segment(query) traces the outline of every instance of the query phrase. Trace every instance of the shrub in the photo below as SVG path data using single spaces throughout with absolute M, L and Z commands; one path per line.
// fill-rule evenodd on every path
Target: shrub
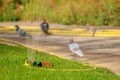
M 92 25 L 100 25 L 98 26 L 105 25 L 116 26 L 120 26 L 120 7 L 120 1 L 118 0 L 66 0 L 68 1 L 62 0 L 9 0 L 11 1 L 9 5 L 9 9 L 4 8 L 3 15 L 5 18 L 6 21 L 15 20 L 20 20 L 18 19 L 25 21 L 40 21 L 44 18 L 48 20 L 48 21 L 53 23 L 70 24 L 75 24 L 86 25 L 88 23 Z M 19 10 L 21 9 L 15 7 L 15 4 L 18 3 L 21 7 L 21 5 L 25 8 L 18 14 L 16 14 L 15 11 L 16 9 Z M 14 12 L 14 15 L 10 14 L 9 15 L 10 18 L 4 16 L 6 16 L 8 14 L 5 10 L 11 11 Z M 4 19 L 2 20 L 4 21 Z

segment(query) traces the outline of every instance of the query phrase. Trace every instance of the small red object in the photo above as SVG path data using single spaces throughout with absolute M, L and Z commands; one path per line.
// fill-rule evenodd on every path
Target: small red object
M 49 66 L 47 67 L 52 66 L 52 64 L 48 62 L 41 62 L 42 66 Z

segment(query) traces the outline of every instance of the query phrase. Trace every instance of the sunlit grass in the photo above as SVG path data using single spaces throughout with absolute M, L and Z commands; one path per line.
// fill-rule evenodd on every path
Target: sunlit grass
M 54 35 L 70 36 L 91 36 L 90 32 L 83 28 L 70 28 L 60 29 L 54 28 L 50 28 L 49 32 L 50 32 Z M 120 30 L 115 29 L 117 30 L 113 29 L 103 29 L 105 30 L 101 30 L 95 33 L 95 36 L 115 36 L 113 37 L 117 36 L 115 37 L 120 36 Z M 42 34 L 41 30 L 39 26 L 19 26 L 26 31 L 31 34 Z M 14 26 L 6 26 L 4 27 L 0 27 L 1 34 L 2 32 L 5 33 L 16 33 L 15 28 Z
M 29 66 L 29 67 L 24 66 L 25 59 L 26 61 L 27 59 L 27 53 L 26 48 L 23 47 L 11 46 L 0 44 L 0 76 L 0 80 L 49 80 L 47 79 L 52 80 L 120 80 L 120 77 L 114 74 L 108 70 L 104 68 L 100 68 L 86 64 L 81 62 L 77 62 L 64 59 L 54 56 L 48 54 L 44 52 L 35 53 L 36 55 L 36 59 L 38 60 L 50 62 L 55 66 L 51 67 L 43 67 L 41 68 Z

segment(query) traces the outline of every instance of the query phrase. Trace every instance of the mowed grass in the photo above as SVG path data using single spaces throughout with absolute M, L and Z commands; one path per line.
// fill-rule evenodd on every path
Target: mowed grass
M 60 36 L 58 35 L 65 36 L 91 36 L 90 32 L 88 31 L 84 28 L 68 28 L 62 29 L 64 28 L 59 29 L 55 28 L 50 28 L 49 32 L 53 34 L 51 35 L 55 35 Z M 119 37 L 120 35 L 120 30 L 118 29 L 102 29 L 104 30 L 100 30 L 95 33 L 95 36 L 104 36 Z M 42 33 L 39 26 L 38 27 L 36 26 L 19 26 L 26 31 L 31 34 L 42 34 Z M 14 33 L 15 34 L 16 33 L 15 28 L 14 26 L 3 26 L 5 27 L 0 27 L 1 34 L 2 33 Z
M 101 68 L 97 67 L 87 64 L 81 62 L 77 62 L 64 59 L 51 55 L 48 54 L 44 52 L 35 53 L 36 55 L 36 59 L 38 60 L 50 62 L 55 66 L 51 67 L 41 67 L 24 66 L 25 59 L 26 61 L 27 59 L 27 53 L 26 48 L 18 46 L 11 46 L 3 44 L 0 44 L 0 80 L 120 80 L 120 76 L 118 76 L 114 74 L 108 70 L 104 68 Z

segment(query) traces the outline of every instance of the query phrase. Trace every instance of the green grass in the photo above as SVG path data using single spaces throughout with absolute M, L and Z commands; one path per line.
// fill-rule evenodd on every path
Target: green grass
M 120 77 L 114 74 L 108 70 L 104 68 L 95 68 L 95 67 L 88 64 L 83 63 L 81 62 L 77 62 L 64 59 L 51 55 L 48 54 L 44 52 L 34 53 L 37 54 L 36 57 L 37 60 L 46 61 L 53 63 L 55 65 L 52 67 L 43 67 L 41 68 L 29 66 L 29 67 L 24 66 L 25 59 L 26 61 L 27 59 L 27 53 L 26 48 L 17 46 L 9 46 L 4 44 L 0 44 L 0 80 L 120 80 Z

